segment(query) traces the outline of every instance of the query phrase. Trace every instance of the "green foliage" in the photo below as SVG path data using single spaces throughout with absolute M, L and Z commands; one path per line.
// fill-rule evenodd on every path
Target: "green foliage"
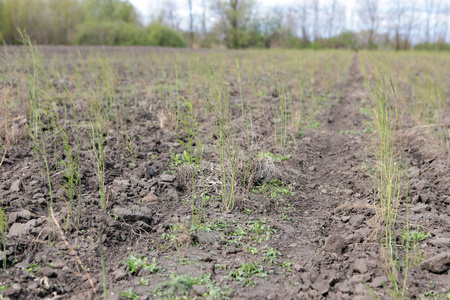
M 282 255 L 280 251 L 274 248 L 270 248 L 270 249 L 265 250 L 265 256 L 262 260 L 267 261 L 269 266 L 273 265 L 278 263 L 277 258 Z
M 7 224 L 7 217 L 4 211 L 0 208 L 0 228 L 1 238 L 1 242 L 3 246 L 3 251 L 6 251 L 6 242 Z M 5 269 L 6 267 L 6 255 L 3 261 L 4 267 Z
M 145 28 L 140 24 L 137 13 L 133 5 L 127 1 L 117 0 L 27 0 L 1 0 L 0 5 L 0 42 L 4 41 L 9 44 L 21 43 L 20 35 L 16 28 L 26 31 L 34 42 L 41 44 L 62 44 L 93 45 L 155 46 L 186 47 L 188 43 L 184 39 L 181 34 L 163 25 L 155 23 Z
M 215 2 L 214 9 L 223 17 L 221 22 L 216 26 L 220 33 L 225 35 L 225 43 L 227 47 L 232 49 L 245 48 L 251 46 L 250 41 L 253 37 L 253 42 L 257 44 L 260 39 L 256 31 L 250 29 L 248 25 L 252 15 L 252 11 L 255 3 L 255 1 L 251 0 L 233 1 L 219 0 Z
M 137 25 L 123 22 L 124 21 L 114 22 L 107 21 L 105 22 L 90 22 L 82 23 L 78 28 L 78 33 L 74 40 L 75 44 L 82 45 L 122 45 L 127 46 L 144 45 L 149 46 L 157 44 L 144 30 Z
M 265 278 L 268 276 L 266 272 L 264 272 L 264 267 L 260 264 L 262 263 L 242 263 L 244 264 L 240 264 L 238 268 L 230 272 L 229 274 L 237 281 L 244 287 L 251 286 L 255 286 L 257 283 L 254 281 L 253 276 L 262 277 L 260 278 Z
M 186 47 L 187 43 L 179 33 L 165 26 L 158 23 L 153 23 L 146 28 L 142 28 L 138 23 L 137 14 L 133 6 L 129 3 L 125 1 L 113 0 L 89 0 L 83 3 L 83 10 L 84 14 L 83 21 L 77 28 L 78 32 L 74 40 L 75 44 L 98 45 L 150 46 Z
M 253 193 L 262 194 L 270 194 L 270 198 L 274 198 L 278 196 L 279 195 L 286 195 L 291 196 L 295 195 L 295 193 L 286 188 L 282 182 L 279 180 L 275 179 L 271 181 L 260 186 L 255 187 L 252 191 Z
M 186 274 L 181 275 L 173 273 L 169 275 L 170 280 L 160 283 L 152 293 L 156 296 L 170 298 L 172 298 L 177 295 L 188 295 L 188 291 L 193 287 L 191 286 L 205 283 L 205 278 L 199 278 L 190 276 Z
M 436 43 L 432 43 L 426 42 L 420 43 L 414 46 L 414 49 L 416 50 L 420 50 L 435 51 L 433 50 L 442 51 L 450 51 L 450 43 L 446 43 L 442 41 Z
M 22 270 L 26 270 L 30 275 L 31 277 L 35 277 L 36 273 L 40 270 L 41 266 L 39 264 L 33 263 L 27 268 L 23 267 Z
M 248 227 L 248 228 L 250 232 L 258 235 L 262 235 L 265 234 L 270 235 L 270 233 L 275 232 L 276 232 L 270 225 L 266 225 L 266 223 L 267 221 L 263 219 L 264 220 L 250 221 Z
M 134 8 L 132 4 L 127 1 L 115 0 L 87 0 L 82 2 L 83 21 L 88 22 L 114 22 L 121 21 L 126 23 L 137 24 L 138 22 L 138 15 Z
M 154 41 L 156 45 L 160 46 L 169 47 L 187 47 L 188 45 L 187 41 L 183 38 L 181 34 L 170 28 L 159 23 L 152 23 L 146 28 L 146 32 L 149 39 Z
M 170 151 L 170 155 L 168 163 L 170 167 L 174 168 L 179 166 L 183 164 L 191 165 L 198 162 L 198 158 L 189 154 L 185 149 L 182 154 L 177 154 L 179 153 L 172 152 L 172 148 Z
M 127 258 L 123 263 L 127 266 L 127 269 L 130 274 L 136 275 L 140 269 L 141 268 L 148 270 L 152 274 L 156 273 L 162 269 L 158 267 L 158 263 L 155 258 L 152 259 L 152 263 L 149 263 L 147 257 L 144 257 L 136 256 L 130 253 L 130 254 Z
M 143 266 L 147 264 L 147 262 L 148 258 L 144 257 L 135 256 L 132 254 L 130 254 L 127 258 L 124 263 L 126 264 L 128 272 L 132 274 L 137 274 L 138 270 Z
M 130 288 L 126 291 L 119 291 L 120 298 L 121 297 L 127 299 L 138 299 L 141 297 L 137 295 L 136 292 L 134 292 L 132 288 Z
M 27 31 L 33 41 L 46 44 L 67 44 L 71 42 L 71 36 L 76 24 L 80 22 L 81 13 L 80 0 L 2 0 L 0 3 L 0 33 L 3 37 L 4 41 L 9 44 L 16 44 L 21 43 L 20 35 L 16 28 Z
M 6 236 L 7 226 L 7 217 L 3 210 L 0 207 L 0 232 L 4 237 Z
M 421 232 L 413 230 L 414 231 L 408 231 L 404 229 L 400 237 L 401 240 L 408 245 L 418 242 L 424 241 L 427 238 L 431 236 L 431 234 L 429 233 Z

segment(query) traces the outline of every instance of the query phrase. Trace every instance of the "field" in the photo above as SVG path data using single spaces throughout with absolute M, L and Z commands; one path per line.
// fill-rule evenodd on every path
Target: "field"
M 1 130 L 0 196 L 2 200 L 0 226 L 2 239 L 0 287 L 3 299 L 100 299 L 322 299 L 369 299 L 376 298 L 449 299 L 450 295 L 450 100 L 450 56 L 431 52 L 383 52 L 250 50 L 238 51 L 177 50 L 160 48 L 29 46 L 4 48 L 0 54 Z

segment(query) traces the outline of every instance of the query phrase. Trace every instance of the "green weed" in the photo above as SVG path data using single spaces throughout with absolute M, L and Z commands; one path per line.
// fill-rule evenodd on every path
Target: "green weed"
M 126 291 L 119 291 L 119 295 L 124 298 L 127 299 L 132 299 L 130 300 L 138 299 L 141 297 L 137 295 L 136 292 L 133 291 L 133 288 L 130 288 Z
M 228 274 L 241 285 L 244 287 L 254 286 L 258 283 L 254 281 L 253 276 L 263 278 L 267 278 L 268 276 L 266 272 L 264 272 L 264 268 L 260 263 L 254 264 L 256 263 L 245 263 L 238 265 L 240 266 Z
M 270 198 L 274 198 L 280 195 L 284 195 L 291 196 L 295 195 L 295 193 L 286 188 L 284 184 L 279 180 L 277 179 L 273 179 L 273 180 L 260 186 L 254 187 L 252 191 L 253 193 L 262 194 L 268 194 Z
M 136 275 L 142 267 L 142 269 L 144 269 L 149 270 L 151 274 L 155 273 L 161 270 L 157 265 L 159 265 L 158 264 L 155 258 L 152 259 L 152 263 L 149 263 L 147 257 L 144 257 L 136 256 L 130 253 L 130 254 L 127 258 L 123 263 L 127 266 L 127 271 L 131 274 Z
M 173 298 L 178 295 L 182 296 L 186 296 L 193 285 L 202 284 L 206 282 L 205 278 L 199 278 L 190 276 L 185 274 L 181 275 L 172 272 L 169 276 L 170 280 L 161 283 L 157 286 L 153 292 L 154 296 L 166 298 Z
M 265 256 L 263 259 L 263 261 L 267 261 L 268 265 L 270 266 L 274 264 L 278 264 L 278 257 L 282 255 L 280 251 L 274 248 L 270 248 L 264 251 L 265 255 Z

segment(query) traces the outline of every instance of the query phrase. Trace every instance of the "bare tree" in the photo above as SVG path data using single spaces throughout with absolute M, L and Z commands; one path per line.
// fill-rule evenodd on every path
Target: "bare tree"
M 345 26 L 346 14 L 345 6 L 338 0 L 332 0 L 330 5 L 326 5 L 330 8 L 326 12 L 327 19 L 324 25 L 327 26 L 327 37 L 329 38 L 336 35 L 340 33 Z
M 436 2 L 434 14 L 434 19 L 433 36 L 433 41 L 437 41 L 437 34 L 440 23 L 440 19 L 441 5 L 442 4 L 441 1 L 437 0 Z
M 194 18 L 192 6 L 192 0 L 188 0 L 189 12 L 189 20 L 190 38 L 190 47 L 193 48 L 194 42 Z
M 159 14 L 157 18 L 157 21 L 162 24 L 166 25 L 174 29 L 175 29 L 179 30 L 181 21 L 180 18 L 177 13 L 178 9 L 176 2 L 172 0 L 165 0 L 162 5 L 162 7 Z
M 365 26 L 368 33 L 368 39 L 367 43 L 369 48 L 372 48 L 374 44 L 374 37 L 377 30 L 379 26 L 380 21 L 379 10 L 379 0 L 362 0 L 359 5 L 359 9 L 358 11 L 361 22 Z
M 244 32 L 245 34 L 246 27 L 251 17 L 252 11 L 254 4 L 254 0 L 215 0 L 212 7 L 220 18 L 221 29 L 225 36 L 227 46 L 230 48 L 238 48 L 242 46 Z
M 449 25 L 448 23 L 450 19 L 450 3 L 446 3 L 448 4 L 442 4 L 440 5 L 440 9 L 436 11 L 436 22 L 440 22 L 439 23 L 438 27 L 435 23 L 435 36 L 436 36 L 435 40 L 438 41 L 438 40 L 444 42 L 446 41 L 447 33 L 448 33 Z
M 202 17 L 201 21 L 202 27 L 202 34 L 204 38 L 206 38 L 206 34 L 207 30 L 206 25 L 206 18 L 207 2 L 206 0 L 202 0 Z
M 406 5 L 405 1 L 401 0 L 400 0 L 393 2 L 393 6 L 390 11 L 390 19 L 392 24 L 391 26 L 394 32 L 395 48 L 397 51 L 401 49 L 402 36 L 401 33 L 403 29 L 404 22 L 404 18 L 406 11 Z
M 320 27 L 319 20 L 320 22 L 319 15 L 320 0 L 312 0 L 312 5 L 314 14 L 313 31 L 314 40 L 316 40 L 320 38 Z
M 296 10 L 294 8 L 290 7 L 286 9 L 285 18 L 285 26 L 289 33 L 291 34 L 295 34 L 297 28 L 298 18 L 298 14 Z
M 411 0 L 403 18 L 404 22 L 404 36 L 403 41 L 404 45 L 403 48 L 406 49 L 410 47 L 412 36 L 413 29 L 416 27 L 417 21 L 417 15 L 416 2 Z
M 427 43 L 430 43 L 431 41 L 431 19 L 433 16 L 436 4 L 436 1 L 434 0 L 425 0 L 425 10 L 426 14 L 425 31 L 425 39 Z
M 298 14 L 299 12 L 299 23 L 301 34 L 302 39 L 305 43 L 309 43 L 310 39 L 308 31 L 309 23 L 309 12 L 307 0 L 301 0 L 300 2 L 299 9 Z
M 329 13 L 328 22 L 328 36 L 329 38 L 333 35 L 334 25 L 335 14 L 336 10 L 337 0 L 333 0 L 332 3 L 331 8 Z

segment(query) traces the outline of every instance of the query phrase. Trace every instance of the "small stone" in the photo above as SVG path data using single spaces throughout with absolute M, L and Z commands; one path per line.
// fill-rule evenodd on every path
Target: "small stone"
M 345 242 L 346 240 L 346 244 L 356 244 L 361 242 L 362 241 L 362 237 L 358 234 L 354 233 L 356 234 L 351 234 L 347 236 L 346 237 Z
M 375 277 L 370 284 L 371 287 L 374 288 L 382 287 L 383 285 L 387 285 L 385 284 L 390 280 L 386 277 L 388 276 L 377 276 L 379 277 Z
M 317 282 L 313 284 L 314 289 L 322 295 L 326 295 L 329 291 L 330 286 L 328 281 L 324 280 L 322 280 Z
M 309 171 L 316 171 L 316 167 L 315 166 L 311 166 L 310 168 L 309 166 Z
M 345 195 L 350 196 L 354 193 L 353 190 L 349 189 L 346 189 L 342 191 Z
M 17 212 L 13 212 L 9 214 L 7 222 L 9 223 L 7 224 L 11 224 L 16 223 L 18 217 L 18 213 Z
M 6 290 L 2 291 L 2 295 L 4 299 L 18 299 L 20 294 L 21 294 L 21 289 L 22 288 L 13 286 L 14 287 L 8 287 Z
M 119 281 L 126 279 L 128 275 L 128 273 L 123 270 L 119 269 L 115 270 L 112 274 L 112 275 L 114 279 L 114 280 Z
M 49 278 L 56 278 L 57 276 L 57 272 L 52 268 L 48 267 L 44 267 L 39 269 L 38 274 L 41 276 L 45 276 Z
M 359 283 L 361 284 L 356 284 L 353 288 L 353 292 L 352 290 L 353 295 L 352 299 L 355 300 L 373 300 L 373 299 L 370 294 L 369 296 L 367 291 L 367 287 L 365 284 Z
M 168 174 L 162 174 L 161 176 L 161 180 L 167 182 L 171 182 L 175 181 L 176 177 L 176 176 Z
M 193 285 L 192 287 L 191 296 L 195 297 L 196 296 L 200 296 L 200 297 L 208 291 L 204 285 Z
M 327 194 L 327 190 L 326 189 L 322 189 L 321 192 L 323 194 Z
M 409 177 L 411 178 L 418 174 L 420 171 L 420 169 L 418 167 L 414 166 L 408 169 Z
M 22 210 L 17 213 L 17 216 L 19 219 L 28 220 L 26 221 L 30 220 L 31 216 L 31 212 L 28 210 L 24 209 Z
M 450 252 L 445 252 L 440 254 L 433 257 L 429 258 L 421 263 L 421 267 L 426 270 L 430 272 L 440 274 L 444 273 L 450 269 Z
M 304 269 L 301 265 L 297 263 L 293 263 L 292 265 L 292 269 L 297 272 L 303 271 Z
M 354 271 L 359 272 L 357 273 L 363 274 L 367 273 L 368 270 L 366 262 L 367 262 L 366 260 L 362 259 L 357 259 L 354 263 Z
M 148 179 L 150 179 L 154 177 L 155 175 L 156 177 L 156 173 L 150 165 L 146 164 L 145 165 L 145 177 Z
M 420 199 L 419 195 L 415 195 L 410 202 L 410 204 L 416 204 L 418 203 Z
M 430 211 L 430 207 L 428 205 L 424 204 L 419 204 L 410 209 L 411 212 L 418 213 Z
M 370 279 L 370 278 L 369 274 L 359 274 L 354 276 L 350 279 L 350 283 L 352 284 L 365 283 L 369 281 Z
M 11 237 L 19 237 L 27 233 L 28 231 L 28 227 L 24 224 L 18 223 L 14 223 L 11 227 L 8 235 Z
M 112 190 L 117 193 L 123 192 L 125 190 L 131 186 L 131 184 L 129 180 L 119 179 L 116 178 L 115 180 L 114 178 Z
M 151 192 L 150 193 L 146 195 L 146 196 L 141 199 L 142 202 L 156 202 L 158 201 L 158 197 Z
M 425 180 L 423 180 L 419 181 L 416 185 L 416 187 L 417 191 L 421 191 L 425 189 L 429 188 L 429 182 Z
M 28 284 L 27 289 L 29 290 L 33 290 L 37 289 L 39 285 L 38 286 L 38 282 L 34 281 L 30 281 Z
M 352 217 L 351 218 L 349 222 L 352 226 L 356 228 L 360 226 L 363 222 L 365 217 L 363 216 L 365 215 L 356 215 Z
M 351 217 L 349 216 L 342 216 L 341 219 L 342 222 L 345 223 L 349 221 Z
M 44 196 L 44 194 L 40 193 L 36 193 L 33 195 L 33 199 L 37 199 L 45 197 Z
M 162 145 L 167 146 L 170 148 L 171 147 L 175 148 L 180 146 L 181 144 L 177 142 L 163 142 Z
M 450 196 L 443 196 L 442 199 L 445 204 L 450 204 Z
M 348 293 L 352 290 L 351 289 L 349 285 L 347 282 L 343 282 L 341 283 L 337 283 L 335 286 L 335 290 L 338 291 L 342 292 L 343 293 Z
M 21 180 L 19 180 L 21 179 L 17 180 L 11 183 L 11 185 L 9 191 L 12 192 L 21 192 L 19 191 L 23 190 L 23 185 Z
M 341 254 L 346 245 L 345 240 L 342 236 L 338 235 L 333 235 L 326 238 L 323 250 L 327 251 L 332 253 Z
M 130 185 L 130 180 L 120 179 L 114 179 L 113 184 L 114 185 L 125 187 L 129 187 L 131 184 Z

